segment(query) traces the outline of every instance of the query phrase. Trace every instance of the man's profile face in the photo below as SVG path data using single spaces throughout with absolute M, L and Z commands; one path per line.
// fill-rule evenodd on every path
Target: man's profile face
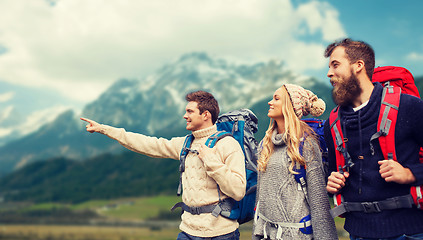
M 344 47 L 336 47 L 332 53 L 329 60 L 329 70 L 327 75 L 330 79 L 331 85 L 333 86 L 332 95 L 334 102 L 338 105 L 342 106 L 351 105 L 354 101 L 362 92 L 359 82 L 356 76 L 353 71 L 352 65 L 346 55 Z
M 200 114 L 200 111 L 198 107 L 198 103 L 196 102 L 190 101 L 186 106 L 186 112 L 184 116 L 184 118 L 186 121 L 186 129 L 190 131 L 194 131 L 199 130 L 205 128 L 205 126 L 206 120 L 204 115 L 205 113 Z

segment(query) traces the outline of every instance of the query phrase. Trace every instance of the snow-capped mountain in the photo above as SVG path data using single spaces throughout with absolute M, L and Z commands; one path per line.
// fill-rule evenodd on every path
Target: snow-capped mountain
M 295 76 L 284 68 L 282 62 L 270 61 L 266 63 L 246 64 L 237 64 L 220 58 L 216 59 L 211 57 L 204 53 L 191 53 L 182 56 L 174 62 L 164 66 L 155 73 L 141 80 L 120 80 L 111 87 L 97 100 L 87 106 L 83 112 L 85 116 L 116 126 L 134 126 L 138 131 L 153 134 L 158 130 L 171 126 L 181 126 L 186 102 L 184 98 L 186 94 L 199 89 L 209 91 L 217 98 L 222 112 L 243 107 L 250 107 L 254 104 L 272 95 L 275 89 L 285 82 L 295 82 L 303 85 L 307 84 L 306 80 Z
M 97 99 L 84 108 L 82 115 L 102 123 L 124 128 L 131 131 L 152 135 L 168 135 L 184 133 L 184 123 L 183 116 L 186 103 L 185 95 L 191 91 L 200 90 L 210 91 L 218 100 L 222 112 L 240 108 L 249 108 L 261 101 L 268 100 L 276 89 L 286 82 L 292 82 L 312 89 L 316 85 L 316 80 L 297 76 L 284 68 L 283 62 L 271 61 L 251 64 L 239 63 L 221 58 L 211 57 L 205 53 L 190 53 L 182 56 L 178 59 L 165 65 L 154 73 L 140 80 L 121 79 L 116 82 Z M 67 111 L 59 116 L 56 120 L 43 126 L 36 132 L 1 147 L 0 164 L 1 173 L 7 173 L 32 161 L 62 156 L 74 159 L 82 159 L 103 153 L 120 151 L 124 149 L 113 141 L 99 134 L 90 134 L 85 131 L 85 124 L 80 121 L 73 111 Z

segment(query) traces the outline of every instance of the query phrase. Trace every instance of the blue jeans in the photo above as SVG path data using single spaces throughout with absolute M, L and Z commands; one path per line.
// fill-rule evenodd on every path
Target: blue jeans
M 419 234 L 411 235 L 403 235 L 391 238 L 362 238 L 358 237 L 350 236 L 350 240 L 414 240 L 423 239 L 423 233 Z
M 177 237 L 177 240 L 239 240 L 239 238 L 240 234 L 238 229 L 233 232 L 227 234 L 214 237 L 198 237 L 190 235 L 184 232 L 179 233 Z

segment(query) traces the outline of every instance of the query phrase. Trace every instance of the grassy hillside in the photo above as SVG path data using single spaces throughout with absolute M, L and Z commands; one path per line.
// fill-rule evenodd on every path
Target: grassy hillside
M 126 152 L 120 155 L 103 155 L 84 161 L 73 161 L 61 158 L 35 162 L 7 176 L 0 179 L 1 193 L 4 199 L 8 201 L 53 202 L 76 203 L 93 199 L 108 199 L 135 196 L 149 196 L 161 194 L 172 194 L 176 193 L 179 179 L 179 174 L 178 170 L 179 162 L 174 160 L 164 159 L 153 159 L 131 152 Z

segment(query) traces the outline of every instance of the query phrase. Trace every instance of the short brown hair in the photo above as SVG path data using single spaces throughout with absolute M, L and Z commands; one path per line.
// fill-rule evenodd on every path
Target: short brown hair
M 201 114 L 206 110 L 210 112 L 212 116 L 212 123 L 215 124 L 219 115 L 220 109 L 217 101 L 212 94 L 204 91 L 196 91 L 194 92 L 188 93 L 185 98 L 188 102 L 197 102 L 200 113 Z
M 354 41 L 349 38 L 346 38 L 339 41 L 336 41 L 328 46 L 325 51 L 324 55 L 327 59 L 331 55 L 335 48 L 340 46 L 345 48 L 345 52 L 348 59 L 350 63 L 354 63 L 360 60 L 364 60 L 366 72 L 371 81 L 374 70 L 375 64 L 375 54 L 373 48 L 368 44 L 362 41 Z

